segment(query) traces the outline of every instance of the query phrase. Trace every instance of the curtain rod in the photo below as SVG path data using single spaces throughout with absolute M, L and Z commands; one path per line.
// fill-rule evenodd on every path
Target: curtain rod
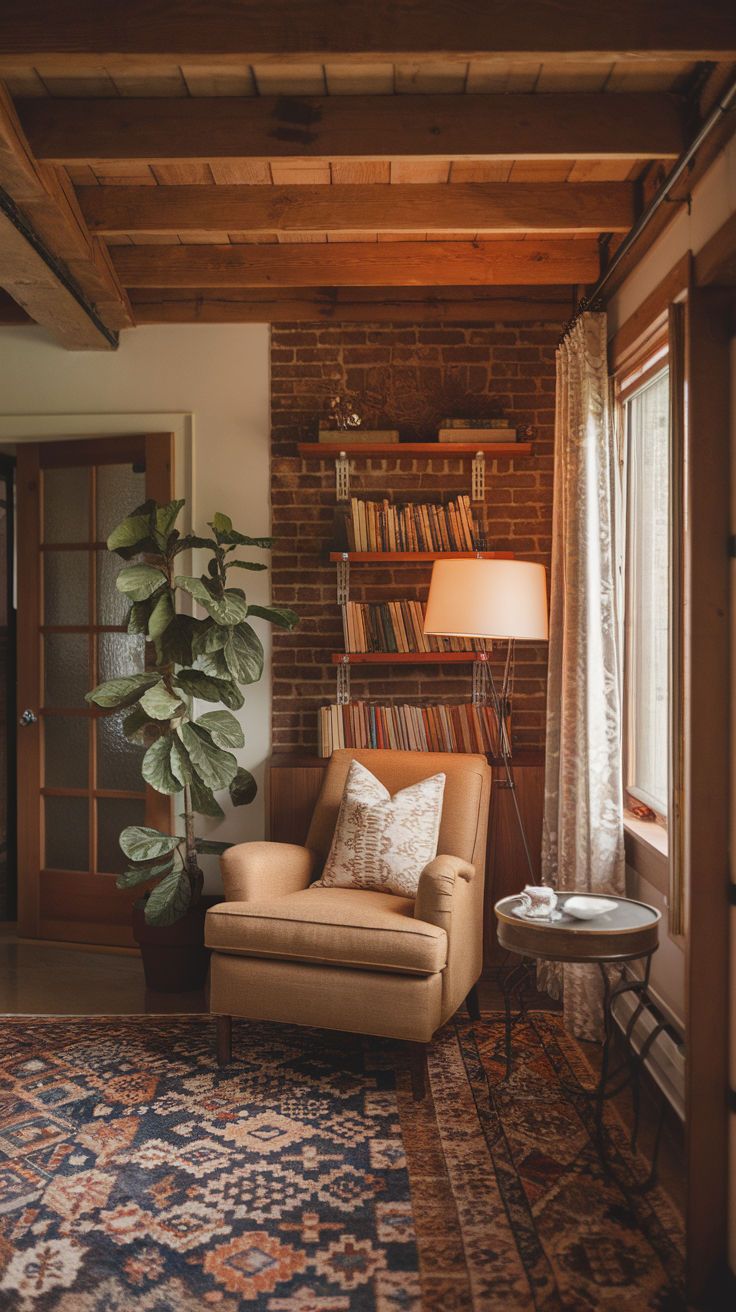
M 603 308 L 601 300 L 603 290 L 621 261 L 634 245 L 687 169 L 695 155 L 715 127 L 727 113 L 733 110 L 736 105 L 736 79 L 715 106 L 688 147 L 678 159 L 662 185 L 617 249 L 608 267 L 588 295 L 581 298 L 570 320 L 566 323 L 560 338 L 560 344 L 578 321 L 582 314 L 589 310 L 599 310 Z

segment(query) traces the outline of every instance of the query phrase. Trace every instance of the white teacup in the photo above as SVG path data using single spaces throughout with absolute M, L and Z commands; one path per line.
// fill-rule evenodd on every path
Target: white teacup
M 527 885 L 520 895 L 521 904 L 527 917 L 545 919 L 551 916 L 557 905 L 557 895 L 553 889 L 547 886 L 533 886 Z

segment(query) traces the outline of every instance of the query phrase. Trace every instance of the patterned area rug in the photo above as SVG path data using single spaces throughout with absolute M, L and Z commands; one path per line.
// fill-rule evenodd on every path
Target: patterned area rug
M 538 1013 L 515 1031 L 515 1063 L 511 1081 L 503 1080 L 503 1025 L 498 1017 L 447 1026 L 430 1050 L 430 1095 L 420 1104 L 412 1100 L 401 1045 L 247 1022 L 235 1024 L 235 1061 L 222 1073 L 215 1066 L 213 1025 L 207 1017 L 17 1020 L 6 1021 L 0 1054 L 0 1309 L 27 1312 L 229 1312 L 248 1307 L 277 1312 L 523 1312 L 529 1309 L 658 1309 L 681 1308 L 682 1220 L 660 1188 L 639 1197 L 604 1174 L 593 1145 L 590 1107 L 562 1090 L 558 1078 L 591 1073 L 556 1015 Z M 628 1157 L 624 1128 L 610 1110 L 607 1121 L 615 1162 L 640 1177 L 646 1166 Z

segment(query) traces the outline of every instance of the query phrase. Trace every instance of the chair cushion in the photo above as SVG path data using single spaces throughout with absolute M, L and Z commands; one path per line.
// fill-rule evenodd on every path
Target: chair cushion
M 436 856 L 445 780 L 444 772 L 425 778 L 391 795 L 382 782 L 358 761 L 353 760 L 350 766 L 329 854 L 319 883 L 325 887 L 334 886 L 373 890 L 413 898 L 416 894 L 422 870 Z
M 364 890 L 312 887 L 272 899 L 222 903 L 206 912 L 206 945 L 220 952 L 334 964 L 357 969 L 383 970 L 422 975 L 440 972 L 446 964 L 447 942 L 445 930 L 413 918 L 414 900 Z

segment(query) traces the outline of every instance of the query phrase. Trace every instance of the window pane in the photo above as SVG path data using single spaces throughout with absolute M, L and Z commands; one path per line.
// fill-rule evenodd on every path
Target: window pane
M 89 490 L 90 472 L 87 467 L 49 469 L 43 472 L 44 535 L 45 543 L 76 542 L 88 542 L 90 534 L 89 513 Z
M 116 578 L 126 563 L 118 556 L 106 551 L 100 551 L 96 554 L 97 572 L 96 576 L 97 610 L 96 622 L 101 625 L 122 625 L 126 623 L 131 602 L 116 588 Z
M 145 640 L 142 635 L 132 635 L 116 633 L 104 633 L 99 636 L 98 645 L 98 671 L 100 682 L 143 672 L 145 657 Z
M 87 798 L 63 797 L 46 797 L 44 801 L 45 809 L 45 867 L 50 869 L 85 871 L 89 869 L 89 856 L 88 843 L 89 809 Z
M 50 551 L 44 553 L 44 623 L 48 625 L 87 625 L 89 621 L 89 553 L 85 551 Z
M 96 490 L 97 539 L 104 542 L 115 527 L 138 506 L 145 502 L 145 472 L 135 472 L 132 465 L 128 464 L 122 465 L 102 465 L 97 468 Z
M 50 787 L 87 788 L 89 775 L 89 721 L 88 717 L 46 716 L 44 723 L 45 761 L 45 784 Z
M 627 603 L 629 634 L 627 681 L 629 704 L 628 785 L 642 800 L 663 815 L 667 813 L 669 724 L 668 697 L 669 628 L 669 411 L 668 378 L 666 371 L 636 394 L 629 403 L 629 496 L 628 515 L 629 593 Z
M 97 855 L 97 871 L 104 873 L 121 873 L 129 863 L 119 847 L 119 835 L 125 827 L 143 825 L 145 820 L 145 802 L 132 799 L 99 799 L 97 803 L 98 848 Z
M 127 711 L 99 718 L 96 723 L 97 731 L 97 787 L 105 789 L 143 792 L 145 785 L 141 775 L 141 766 L 145 748 L 125 737 L 122 726 L 124 718 L 131 712 Z
M 45 657 L 45 705 L 55 707 L 86 707 L 85 695 L 91 688 L 89 673 L 89 640 L 86 634 L 46 634 L 44 647 Z

